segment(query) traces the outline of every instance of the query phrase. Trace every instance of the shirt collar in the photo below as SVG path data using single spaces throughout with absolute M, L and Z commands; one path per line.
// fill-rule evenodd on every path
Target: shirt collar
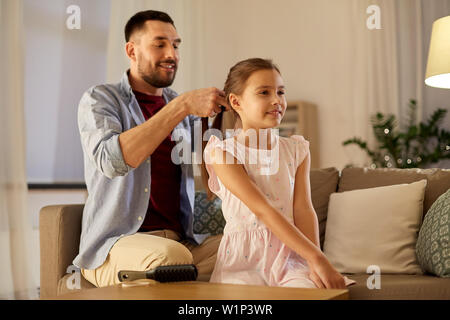
M 134 95 L 133 91 L 129 82 L 129 78 L 128 77 L 130 70 L 130 68 L 123 73 L 120 83 L 120 85 L 122 93 L 127 100 L 130 101 Z M 167 92 L 166 88 L 163 88 L 163 91 L 162 96 L 164 99 L 166 103 L 168 103 L 168 99 Z
M 133 95 L 131 86 L 130 85 L 128 77 L 128 74 L 130 70 L 128 68 L 128 70 L 124 72 L 120 81 L 120 85 L 122 94 L 129 100 L 132 96 Z

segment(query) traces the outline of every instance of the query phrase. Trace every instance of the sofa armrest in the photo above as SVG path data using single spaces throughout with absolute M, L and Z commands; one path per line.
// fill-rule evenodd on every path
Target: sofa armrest
M 49 297 L 57 295 L 58 282 L 66 273 L 67 267 L 71 265 L 74 258 L 78 254 L 81 230 L 81 223 L 84 204 L 77 204 L 75 205 L 59 205 L 47 206 L 41 209 L 39 219 L 40 243 L 40 294 L 41 298 Z

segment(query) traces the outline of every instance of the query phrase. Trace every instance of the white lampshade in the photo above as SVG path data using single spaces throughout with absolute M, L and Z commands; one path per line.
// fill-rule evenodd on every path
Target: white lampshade
M 429 86 L 441 88 L 450 88 L 450 15 L 436 20 L 433 24 L 429 50 L 428 60 L 425 81 L 425 83 Z

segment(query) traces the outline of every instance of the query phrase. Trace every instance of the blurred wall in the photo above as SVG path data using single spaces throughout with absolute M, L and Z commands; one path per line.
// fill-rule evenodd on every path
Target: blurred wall
M 83 0 L 24 0 L 25 45 L 25 112 L 27 131 L 27 170 L 28 182 L 84 182 L 83 159 L 77 124 L 77 107 L 83 92 L 91 86 L 105 82 L 106 74 L 106 53 L 110 8 L 110 0 L 97 0 L 93 1 Z M 71 15 L 65 12 L 70 5 L 78 5 L 81 10 L 81 29 L 68 30 L 65 22 Z

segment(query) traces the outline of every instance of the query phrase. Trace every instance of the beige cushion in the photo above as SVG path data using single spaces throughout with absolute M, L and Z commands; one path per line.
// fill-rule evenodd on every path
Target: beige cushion
M 441 194 L 445 193 L 450 187 L 450 169 L 432 168 L 428 169 L 412 168 L 408 169 L 390 168 L 346 168 L 342 170 L 339 182 L 338 192 L 351 191 L 349 190 L 361 189 L 400 184 L 410 183 L 424 179 L 427 179 L 427 186 L 425 191 L 423 215 L 427 213 L 431 206 Z
M 339 272 L 350 273 L 365 273 L 369 265 L 377 265 L 382 273 L 423 274 L 414 251 L 422 218 L 424 192 L 427 182 L 425 179 L 414 183 L 364 189 L 332 194 L 330 199 L 324 246 L 324 253 Z
M 81 229 L 81 222 L 84 205 L 81 204 L 77 205 L 59 205 L 47 206 L 41 209 L 40 214 L 39 228 L 40 242 L 40 298 L 55 297 L 58 293 L 58 284 L 61 278 L 66 274 L 68 266 L 71 266 L 73 260 L 78 253 Z

